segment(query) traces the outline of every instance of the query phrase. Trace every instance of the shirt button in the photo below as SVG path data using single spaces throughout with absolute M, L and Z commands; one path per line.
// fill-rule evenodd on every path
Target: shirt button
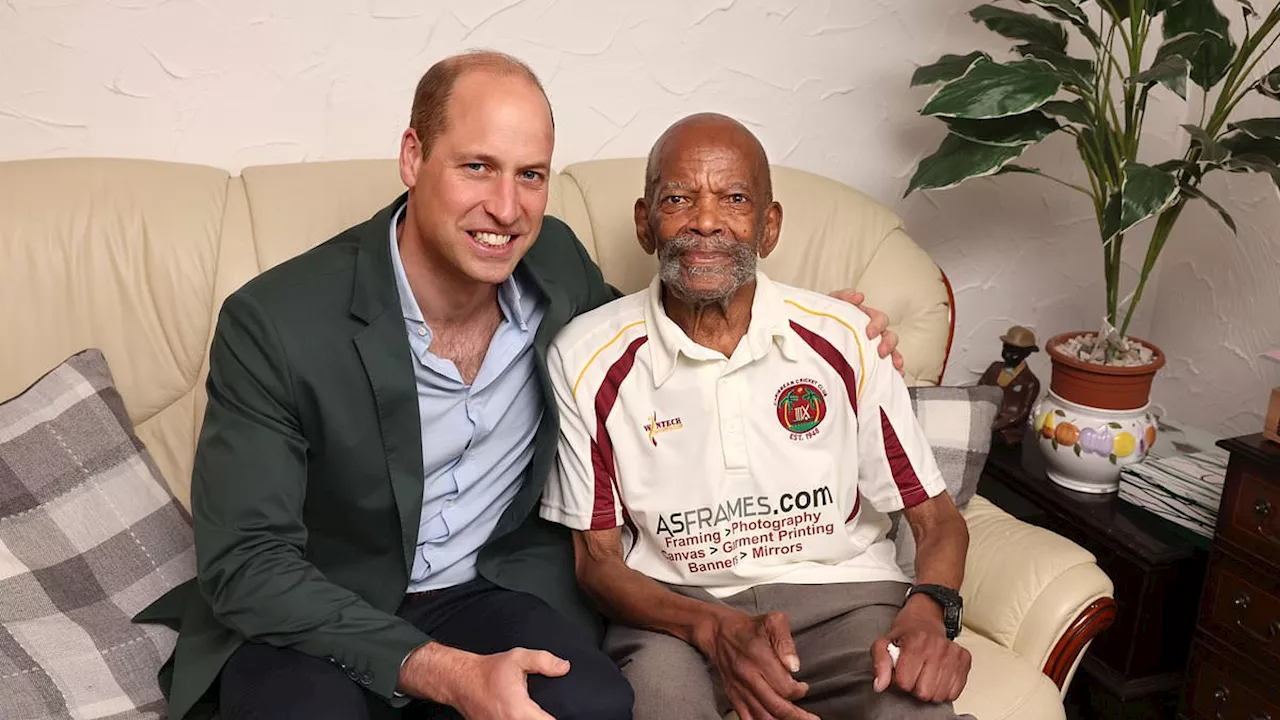
M 417 334 L 420 336 L 427 336 L 427 329 L 424 325 L 417 328 Z
M 455 500 L 453 499 L 449 499 L 444 502 L 445 507 L 452 508 L 455 504 Z

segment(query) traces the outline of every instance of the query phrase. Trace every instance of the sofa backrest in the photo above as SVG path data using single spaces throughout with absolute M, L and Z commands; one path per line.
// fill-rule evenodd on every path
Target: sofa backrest
M 0 400 L 16 395 L 67 357 L 87 347 L 102 348 L 136 428 L 180 501 L 188 503 L 193 452 L 204 410 L 208 347 L 219 307 L 228 294 L 259 273 L 368 218 L 403 191 L 394 160 L 362 160 L 252 167 L 237 176 L 206 166 L 123 159 L 52 159 L 0 162 Z M 900 338 L 908 383 L 937 383 L 944 365 L 950 329 L 948 295 L 937 266 L 903 231 L 899 219 L 876 201 L 834 181 L 790 168 L 774 167 L 774 193 L 785 209 L 779 248 L 761 266 L 775 280 L 822 291 L 854 286 L 865 292 L 871 305 L 887 311 Z M 643 183 L 643 159 L 584 161 L 553 176 L 548 212 L 568 222 L 611 283 L 628 293 L 644 288 L 657 266 L 636 244 L 631 210 Z

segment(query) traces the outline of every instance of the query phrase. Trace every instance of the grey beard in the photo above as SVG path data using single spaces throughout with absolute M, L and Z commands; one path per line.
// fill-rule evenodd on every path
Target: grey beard
M 730 301 L 736 292 L 755 278 L 756 271 L 758 242 L 749 244 L 717 237 L 705 238 L 688 235 L 674 238 L 663 245 L 658 251 L 660 281 L 678 299 L 697 309 L 716 303 L 726 312 Z M 693 249 L 708 250 L 727 253 L 732 261 L 728 270 L 697 267 L 685 268 L 681 262 L 683 255 Z M 695 290 L 685 283 L 685 272 L 694 275 L 706 274 L 726 277 L 728 281 L 723 290 L 715 291 Z

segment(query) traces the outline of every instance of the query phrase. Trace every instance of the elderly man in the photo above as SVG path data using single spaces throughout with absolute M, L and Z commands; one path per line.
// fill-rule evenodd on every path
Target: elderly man
M 783 209 L 773 201 L 767 159 L 757 139 L 741 125 L 724 116 L 696 115 L 674 125 L 658 140 L 649 157 L 645 194 L 634 206 L 639 243 L 660 259 L 660 272 L 648 288 L 573 320 L 551 345 L 548 363 L 562 417 L 558 463 L 542 499 L 541 515 L 574 530 L 578 582 L 613 621 L 604 644 L 636 691 L 636 719 L 713 720 L 732 707 L 743 718 L 952 718 L 951 704 L 965 685 L 971 657 L 953 639 L 960 629 L 960 587 L 968 536 L 914 416 L 903 379 L 862 337 L 869 318 L 858 309 L 825 296 L 772 282 L 755 267 L 778 241 Z M 918 585 L 909 585 L 895 563 L 886 513 L 903 509 L 918 543 Z
M 209 403 L 196 453 L 192 495 L 199 578 L 163 598 L 137 618 L 181 626 L 174 658 L 161 673 L 171 718 L 324 718 L 355 719 L 388 714 L 427 717 L 604 720 L 631 717 L 632 690 L 595 641 L 600 618 L 582 603 L 574 579 L 569 533 L 538 518 L 535 508 L 554 458 L 559 425 L 544 361 L 547 344 L 571 317 L 617 297 L 566 225 L 545 215 L 554 138 L 552 113 L 541 85 L 527 66 L 503 54 L 480 52 L 446 58 L 429 69 L 418 84 L 399 154 L 400 175 L 408 191 L 370 219 L 257 277 L 228 297 L 220 313 L 210 356 Z

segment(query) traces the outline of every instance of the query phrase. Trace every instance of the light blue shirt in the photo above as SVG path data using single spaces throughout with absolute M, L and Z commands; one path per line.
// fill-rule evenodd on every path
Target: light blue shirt
M 475 578 L 477 553 L 516 494 L 527 473 L 543 409 L 542 396 L 536 373 L 533 338 L 546 310 L 536 290 L 516 272 L 500 286 L 498 300 L 503 318 L 490 342 L 480 370 L 471 386 L 465 384 L 453 362 L 430 353 L 432 330 L 427 325 L 408 282 L 399 251 L 396 230 L 403 207 L 392 218 L 390 231 L 391 257 L 402 311 L 414 362 L 422 440 L 423 494 L 416 548 L 408 591 L 417 592 L 453 586 Z

